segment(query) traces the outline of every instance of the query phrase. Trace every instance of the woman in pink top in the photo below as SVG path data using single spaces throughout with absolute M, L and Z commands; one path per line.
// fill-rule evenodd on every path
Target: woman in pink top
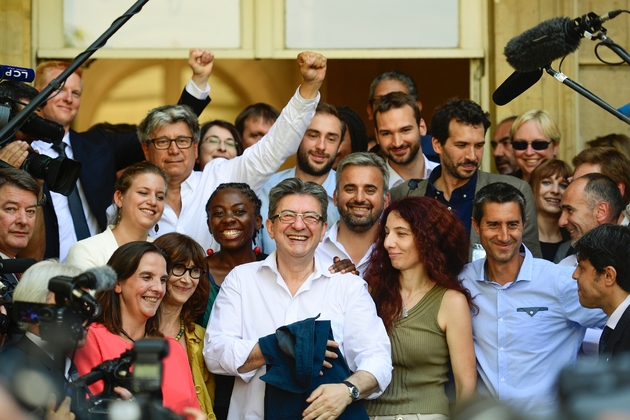
M 137 339 L 164 337 L 160 330 L 158 308 L 164 296 L 171 262 L 169 256 L 162 248 L 149 242 L 142 241 L 127 243 L 116 250 L 108 263 L 118 274 L 118 281 L 113 290 L 97 292 L 96 297 L 102 306 L 103 310 L 96 323 L 90 325 L 86 345 L 77 351 L 74 361 L 81 376 L 86 374 L 94 367 L 106 360 L 117 358 L 123 352 L 132 347 Z M 163 405 L 179 414 L 183 414 L 186 407 L 200 409 L 196 394 L 186 350 L 172 338 L 166 336 L 169 346 L 169 354 L 163 360 L 164 365 L 162 387 Z M 89 388 L 94 394 L 102 391 L 103 385 L 100 381 Z

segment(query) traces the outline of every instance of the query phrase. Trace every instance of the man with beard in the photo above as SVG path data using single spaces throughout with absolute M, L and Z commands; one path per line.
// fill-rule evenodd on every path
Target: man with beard
M 355 265 L 360 275 L 364 273 L 378 230 L 378 223 L 385 206 L 389 204 L 388 184 L 389 174 L 388 168 L 384 160 L 375 153 L 364 152 L 350 153 L 338 163 L 336 175 L 336 188 L 333 196 L 333 200 L 340 214 L 340 218 L 327 232 L 322 242 L 317 248 L 316 255 L 323 260 L 329 261 L 336 257 L 351 260 Z
M 502 121 L 498 124 L 491 142 L 492 149 L 496 167 L 499 173 L 506 175 L 510 175 L 518 171 L 519 168 L 515 161 L 514 154 L 511 143 L 510 130 L 517 116 L 510 116 Z
M 489 114 L 483 111 L 481 107 L 471 100 L 459 99 L 451 99 L 442 107 L 436 110 L 431 123 L 433 147 L 440 157 L 440 164 L 427 179 L 412 179 L 391 190 L 392 200 L 407 196 L 430 196 L 441 202 L 456 214 L 470 233 L 470 248 L 469 257 L 471 261 L 484 256 L 479 236 L 471 226 L 474 195 L 484 186 L 497 182 L 505 182 L 517 188 L 526 197 L 526 223 L 523 233 L 523 241 L 535 257 L 540 258 L 542 254 L 540 248 L 534 201 L 529 184 L 514 177 L 488 173 L 478 170 L 483 154 L 486 131 L 490 125 Z
M 422 119 L 417 100 L 410 95 L 402 92 L 391 92 L 382 97 L 375 105 L 373 113 L 376 140 L 380 147 L 380 153 L 387 158 L 387 163 L 390 176 L 389 183 L 389 189 L 399 185 L 410 179 L 417 178 L 423 179 L 428 177 L 433 169 L 438 166 L 435 162 L 428 160 L 422 152 L 420 137 Z
M 268 216 L 269 191 L 276 185 L 287 178 L 298 178 L 304 182 L 309 181 L 322 185 L 329 195 L 329 204 L 327 213 L 330 226 L 340 218 L 336 207 L 332 205 L 335 186 L 335 172 L 332 168 L 337 156 L 338 150 L 346 130 L 346 125 L 335 106 L 320 102 L 317 107 L 313 118 L 304 135 L 296 155 L 298 163 L 295 167 L 279 172 L 272 176 L 265 184 L 259 195 L 262 202 L 261 215 L 265 221 Z M 260 231 L 258 242 L 264 253 L 268 254 L 276 249 L 275 241 L 269 237 L 267 230 L 263 225 Z

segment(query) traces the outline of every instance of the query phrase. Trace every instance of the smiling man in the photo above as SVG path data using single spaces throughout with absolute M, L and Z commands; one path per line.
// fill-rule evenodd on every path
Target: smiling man
M 377 101 L 373 113 L 376 140 L 380 147 L 380 152 L 387 157 L 387 163 L 390 175 L 389 180 L 389 189 L 413 178 L 427 179 L 438 163 L 430 161 L 423 153 L 421 145 L 421 123 L 423 122 L 417 100 L 407 93 L 395 91 L 387 94 Z
M 473 249 L 480 251 L 479 237 L 475 230 L 471 228 L 471 219 L 474 197 L 482 187 L 495 182 L 504 182 L 516 187 L 527 198 L 526 213 L 527 226 L 524 231 L 524 242 L 535 257 L 541 257 L 535 206 L 530 187 L 526 182 L 511 176 L 487 173 L 479 170 L 484 149 L 486 131 L 490 125 L 489 114 L 483 111 L 481 107 L 473 101 L 461 99 L 452 99 L 436 110 L 431 123 L 433 146 L 440 157 L 440 164 L 427 179 L 413 179 L 393 189 L 390 194 L 393 200 L 407 196 L 430 196 L 445 204 L 450 210 L 454 211 L 470 233 L 470 260 L 483 254 L 477 252 L 473 253 Z
M 338 256 L 342 259 L 349 259 L 354 263 L 360 275 L 364 273 L 367 266 L 368 260 L 378 232 L 378 223 L 385 207 L 389 204 L 388 184 L 389 174 L 388 168 L 384 160 L 375 153 L 365 152 L 350 153 L 338 163 L 336 175 L 336 188 L 334 194 L 334 202 L 340 214 L 340 219 L 328 230 L 324 239 L 317 249 L 317 254 L 321 259 L 329 261 Z
M 307 128 L 297 152 L 297 166 L 277 173 L 270 178 L 261 191 L 260 196 L 262 203 L 261 214 L 264 221 L 268 216 L 267 211 L 269 202 L 268 197 L 270 190 L 282 180 L 295 177 L 303 181 L 314 182 L 324 187 L 329 196 L 328 217 L 330 225 L 339 219 L 339 215 L 333 203 L 333 195 L 335 187 L 335 172 L 332 168 L 337 156 L 341 142 L 346 131 L 346 125 L 335 106 L 324 103 L 320 103 L 311 122 Z M 263 252 L 269 254 L 275 249 L 276 244 L 263 226 L 259 240 Z
M 477 361 L 479 395 L 495 398 L 521 412 L 534 416 L 549 416 L 556 407 L 557 392 L 555 386 L 557 375 L 564 366 L 574 363 L 587 328 L 601 326 L 605 323 L 605 314 L 599 310 L 586 309 L 579 305 L 576 282 L 571 279 L 571 268 L 559 266 L 543 259 L 535 258 L 523 242 L 523 232 L 527 225 L 525 196 L 516 187 L 498 181 L 481 188 L 475 195 L 472 212 L 473 224 L 487 256 L 467 265 L 461 274 L 463 286 L 470 290 L 480 313 L 473 317 L 473 336 Z
M 193 171 L 198 152 L 198 143 L 200 139 L 200 128 L 196 116 L 188 107 L 180 105 L 159 107 L 151 111 L 138 127 L 138 135 L 146 159 L 166 172 L 170 177 L 163 215 L 152 237 L 174 231 L 191 236 L 206 249 L 211 248 L 218 250 L 219 246 L 212 238 L 206 223 L 205 204 L 218 185 L 227 182 L 243 182 L 249 184 L 254 191 L 258 191 L 287 158 L 297 150 L 311 120 L 320 97 L 319 90 L 326 74 L 326 58 L 319 54 L 311 52 L 303 52 L 298 55 L 297 61 L 303 81 L 266 136 L 235 159 L 214 159 L 205 166 L 203 172 Z
M 575 245 L 578 261 L 578 265 L 573 274 L 573 278 L 577 280 L 579 301 L 583 306 L 589 308 L 601 308 L 609 318 L 599 343 L 599 352 L 606 356 L 600 360 L 608 361 L 613 357 L 630 350 L 630 293 L 630 260 L 627 253 L 630 248 L 630 227 L 611 224 L 604 224 L 593 229 L 585 234 Z
M 329 260 L 322 260 L 314 254 L 327 229 L 326 210 L 329 196 L 321 185 L 289 177 L 270 190 L 269 205 L 270 218 L 265 221 L 270 236 L 277 244 L 276 250 L 263 261 L 240 265 L 230 272 L 223 283 L 214 305 L 204 341 L 204 358 L 212 373 L 236 376 L 228 419 L 260 419 L 265 417 L 265 402 L 269 389 L 260 377 L 279 364 L 271 355 L 263 352 L 263 339 L 283 326 L 314 317 L 330 321 L 334 338 L 350 370 L 350 374 L 330 383 L 319 381 L 316 373 L 311 383 L 320 384 L 303 393 L 297 392 L 283 402 L 288 406 L 297 404 L 298 412 L 286 418 L 302 418 L 306 420 L 336 418 L 351 404 L 360 399 L 378 397 L 390 383 L 392 366 L 389 340 L 364 281 L 353 274 L 331 274 L 327 267 Z M 324 352 L 330 363 L 326 361 L 323 370 L 332 369 L 336 357 L 329 351 Z M 313 366 L 312 358 L 305 370 L 318 372 L 322 366 Z M 304 348 L 314 347 L 312 332 Z M 329 349 L 338 347 L 329 341 Z
M 572 247 L 585 233 L 604 223 L 617 223 L 623 208 L 623 201 L 621 193 L 613 180 L 601 173 L 590 173 L 573 180 L 566 189 L 561 200 L 562 213 L 558 222 L 561 228 L 565 228 L 570 235 Z M 570 254 L 557 263 L 576 267 L 578 258 L 570 251 L 566 252 Z M 565 252 L 564 248 L 559 249 L 558 253 Z

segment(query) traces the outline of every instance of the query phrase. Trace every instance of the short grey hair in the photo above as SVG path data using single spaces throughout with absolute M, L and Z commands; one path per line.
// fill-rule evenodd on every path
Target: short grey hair
M 413 79 L 408 75 L 400 71 L 388 71 L 377 76 L 372 82 L 370 86 L 369 97 L 369 101 L 371 104 L 374 99 L 374 92 L 376 88 L 381 82 L 389 80 L 395 80 L 404 84 L 407 88 L 407 93 L 413 97 L 417 102 L 418 98 L 417 86 Z
M 385 196 L 389 191 L 389 171 L 384 159 L 375 153 L 367 152 L 354 152 L 356 153 L 351 153 L 346 156 L 338 163 L 336 173 L 336 186 L 335 191 L 339 194 L 339 184 L 342 172 L 347 166 L 373 167 L 377 168 L 382 174 L 383 186 L 383 195 Z
M 24 272 L 17 285 L 13 294 L 13 301 L 37 303 L 46 303 L 47 299 L 51 293 L 48 289 L 48 284 L 50 279 L 57 276 L 61 276 L 74 277 L 82 273 L 82 270 L 76 266 L 63 264 L 55 259 L 49 259 L 35 264 L 29 268 Z M 20 329 L 26 331 L 31 324 L 22 322 L 17 322 Z
M 200 137 L 200 128 L 198 120 L 191 108 L 185 105 L 167 105 L 152 109 L 143 120 L 139 124 L 137 130 L 138 137 L 141 143 L 147 143 L 155 132 L 165 126 L 181 122 L 185 122 L 192 134 L 194 141 L 199 141 Z
M 328 195 L 325 189 L 319 184 L 312 182 L 304 182 L 298 178 L 288 178 L 279 183 L 270 190 L 269 197 L 269 209 L 268 214 L 270 218 L 276 215 L 278 204 L 281 199 L 290 195 L 309 195 L 317 199 L 320 203 L 321 217 L 322 222 L 326 222 L 327 220 Z

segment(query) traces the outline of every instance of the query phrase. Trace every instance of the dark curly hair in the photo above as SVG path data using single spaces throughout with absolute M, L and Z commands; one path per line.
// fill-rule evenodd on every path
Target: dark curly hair
M 441 145 L 444 145 L 450 136 L 449 131 L 450 121 L 454 119 L 456 122 L 474 126 L 483 125 L 485 134 L 491 123 L 489 117 L 489 113 L 485 112 L 478 104 L 473 101 L 465 99 L 453 98 L 448 101 L 445 105 L 436 109 L 430 125 L 431 135 L 438 140 Z
M 400 292 L 399 271 L 393 267 L 384 245 L 385 237 L 385 227 L 389 213 L 396 212 L 413 228 L 416 246 L 429 278 L 441 286 L 458 291 L 464 294 L 473 313 L 479 309 L 473 303 L 469 290 L 463 287 L 458 277 L 464 266 L 468 261 L 469 238 L 460 220 L 442 204 L 430 197 L 406 197 L 391 203 L 384 213 L 380 223 L 378 237 L 370 258 L 364 279 L 368 282 L 371 294 L 375 302 L 378 314 L 382 319 L 388 332 L 392 330 L 395 322 L 400 316 L 403 304 Z

